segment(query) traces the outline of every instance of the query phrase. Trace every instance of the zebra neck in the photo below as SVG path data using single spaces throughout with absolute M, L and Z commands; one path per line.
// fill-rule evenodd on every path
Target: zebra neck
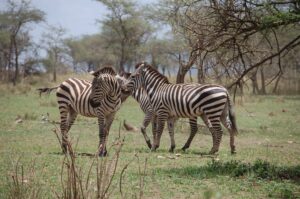
M 148 96 L 151 102 L 152 100 L 153 102 L 153 99 L 155 95 L 155 94 L 158 90 L 159 88 L 165 84 L 164 81 L 155 80 L 153 81 L 149 81 L 149 84 L 146 80 L 144 87 L 145 91 Z
M 140 102 L 141 96 L 142 95 L 144 94 L 142 88 L 139 89 L 135 90 L 134 90 L 131 95 L 137 102 Z

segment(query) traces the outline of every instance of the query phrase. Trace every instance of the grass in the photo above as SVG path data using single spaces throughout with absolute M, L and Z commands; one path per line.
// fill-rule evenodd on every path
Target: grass
M 300 96 L 246 96 L 241 103 L 239 97 L 236 107 L 238 125 L 240 132 L 236 139 L 237 153 L 233 157 L 230 153 L 228 132 L 224 133 L 219 155 L 214 157 L 202 154 L 209 151 L 212 144 L 211 136 L 206 129 L 201 129 L 192 143 L 191 147 L 186 153 L 182 153 L 180 149 L 188 138 L 189 126 L 185 121 L 177 123 L 175 137 L 177 149 L 174 154 L 168 154 L 170 143 L 168 133 L 164 132 L 160 149 L 153 154 L 149 151 L 140 132 L 128 132 L 122 129 L 121 134 L 125 139 L 115 176 L 112 181 L 111 198 L 122 198 L 119 188 L 119 180 L 122 175 L 122 182 L 123 198 L 139 198 L 141 191 L 140 187 L 143 186 L 143 198 L 295 198 L 300 197 L 300 176 Z M 27 86 L 11 90 L 2 86 L 0 100 L 0 198 L 7 198 L 16 191 L 23 193 L 22 188 L 26 190 L 26 197 L 37 196 L 41 198 L 56 198 L 55 192 L 61 193 L 61 169 L 64 158 L 56 138 L 52 131 L 53 125 L 42 121 L 42 115 L 50 114 L 50 120 L 59 121 L 59 114 L 55 101 L 55 95 L 39 98 L 33 87 Z M 83 176 L 87 175 L 94 158 L 83 155 L 96 152 L 98 142 L 98 129 L 95 118 L 87 118 L 79 116 L 70 133 L 71 139 L 78 155 L 76 161 Z M 119 137 L 119 127 L 125 118 L 128 123 L 138 127 L 142 124 L 143 115 L 134 99 L 128 99 L 117 114 L 109 136 L 109 145 Z M 24 185 L 18 190 L 14 189 L 16 170 L 20 177 L 18 183 Z M 92 187 L 97 179 L 93 170 L 90 181 Z M 16 123 L 17 116 L 22 118 L 22 123 Z M 110 149 L 109 156 L 113 156 L 114 150 Z M 145 171 L 143 169 L 146 159 L 147 163 Z M 121 175 L 122 170 L 127 164 L 128 166 Z M 141 173 L 143 177 L 143 182 L 141 186 Z M 152 135 L 149 127 L 148 134 Z

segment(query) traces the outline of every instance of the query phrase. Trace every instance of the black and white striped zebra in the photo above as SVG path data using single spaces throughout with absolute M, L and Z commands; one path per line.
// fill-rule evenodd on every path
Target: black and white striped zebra
M 154 111 L 151 105 L 150 100 L 146 92 L 143 88 L 140 88 L 136 90 L 132 90 L 131 95 L 135 100 L 139 103 L 140 107 L 145 114 L 145 116 L 141 127 L 141 131 L 147 144 L 150 149 L 152 146 L 150 139 L 147 134 L 146 129 L 150 123 L 151 121 L 152 125 L 152 129 L 153 139 L 154 140 L 156 133 L 157 124 L 156 121 Z M 189 120 L 191 131 L 190 135 L 187 141 L 181 150 L 185 150 L 190 147 L 190 145 L 198 129 L 197 123 L 197 119 L 193 118 L 190 118 Z M 169 151 L 173 153 L 175 146 L 174 132 L 174 128 L 173 123 L 177 120 L 173 117 L 168 119 L 168 126 L 171 143 L 171 145 Z M 129 73 L 123 72 L 125 73 L 121 73 L 118 77 L 121 81 L 119 82 L 123 85 L 127 80 L 130 77 L 131 73 Z
M 38 89 L 40 93 L 48 92 L 48 93 L 55 89 L 57 89 L 56 93 L 58 106 L 59 106 L 60 118 L 60 128 L 62 136 L 62 149 L 65 154 L 67 150 L 68 133 L 76 118 L 78 114 L 88 117 L 97 117 L 103 127 L 103 118 L 99 118 L 99 116 L 105 115 L 108 131 L 113 119 L 114 113 L 120 106 L 120 100 L 116 100 L 114 103 L 114 108 L 109 108 L 105 106 L 111 106 L 110 102 L 110 98 L 103 98 L 103 100 L 94 100 L 90 101 L 92 92 L 92 83 L 88 81 L 75 78 L 71 78 L 61 83 L 58 87 L 48 88 L 42 88 Z M 105 67 L 95 72 L 90 73 L 95 76 L 94 81 L 99 82 L 103 79 L 110 78 L 116 75 L 116 72 L 110 67 Z M 105 86 L 105 95 L 106 97 L 107 92 L 110 92 L 110 88 Z M 116 95 L 115 97 L 119 99 L 119 89 L 116 89 Z M 107 151 L 103 150 L 98 154 L 105 155 Z M 106 79 L 103 84 L 107 85 Z M 100 137 L 100 143 L 104 143 L 102 139 L 102 142 Z M 98 77 L 101 77 L 98 81 Z M 91 99 L 94 99 L 93 95 Z
M 109 74 L 105 73 L 106 74 L 94 74 L 95 76 L 92 82 L 91 93 L 89 98 L 91 105 L 94 109 L 98 118 L 99 132 L 99 140 L 100 138 L 99 147 L 99 156 L 105 156 L 107 152 L 106 147 L 107 140 L 110 128 L 113 121 L 116 113 L 119 109 L 122 103 L 121 98 L 121 87 L 118 81 L 114 75 Z
M 157 118 L 157 135 L 154 141 L 152 148 L 154 150 L 159 147 L 161 135 L 166 121 L 170 118 L 176 118 L 183 117 L 196 119 L 199 115 L 208 127 L 212 134 L 213 142 L 213 146 L 210 152 L 212 154 L 218 151 L 223 132 L 222 133 L 221 121 L 230 133 L 230 142 L 231 152 L 235 154 L 234 136 L 237 132 L 235 117 L 231 101 L 227 90 L 223 86 L 209 84 L 205 85 L 195 84 L 170 84 L 166 77 L 150 66 L 142 63 L 135 72 L 130 77 L 124 87 L 130 91 L 143 87 L 148 95 L 153 109 Z

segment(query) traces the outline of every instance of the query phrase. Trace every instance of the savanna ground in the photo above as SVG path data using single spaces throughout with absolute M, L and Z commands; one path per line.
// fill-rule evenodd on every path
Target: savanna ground
M 130 163 L 123 174 L 122 183 L 122 191 L 126 198 L 139 198 L 141 178 L 139 168 L 144 171 L 144 163 L 147 158 L 146 171 L 144 176 L 143 198 L 289 198 L 300 198 L 300 96 L 244 96 L 243 101 L 238 96 L 236 106 L 237 121 L 240 133 L 236 138 L 237 155 L 230 155 L 228 131 L 225 131 L 220 150 L 217 156 L 213 157 L 202 154 L 209 151 L 212 145 L 211 134 L 204 128 L 200 128 L 189 150 L 184 153 L 180 150 L 189 135 L 189 124 L 179 121 L 176 126 L 175 138 L 177 151 L 173 154 L 167 153 L 170 144 L 167 130 L 163 133 L 161 146 L 156 153 L 150 153 L 140 132 L 128 132 L 121 128 L 120 135 L 125 138 L 124 145 L 121 151 L 116 173 L 111 186 L 112 193 L 111 198 L 121 198 L 119 187 L 120 174 L 125 165 Z M 64 155 L 60 154 L 61 150 L 56 137 L 52 130 L 55 126 L 41 120 L 41 115 L 50 114 L 50 120 L 59 121 L 59 115 L 54 92 L 48 97 L 40 98 L 35 90 L 35 86 L 23 85 L 16 88 L 1 86 L 0 105 L 0 198 L 13 197 L 16 175 L 23 176 L 22 182 L 17 181 L 25 187 L 25 191 L 38 190 L 38 198 L 55 198 L 57 193 L 61 193 L 61 173 Z M 77 154 L 95 153 L 98 143 L 98 127 L 94 118 L 87 118 L 79 116 L 69 133 Z M 119 135 L 119 127 L 125 118 L 128 123 L 137 127 L 141 124 L 143 117 L 138 105 L 131 97 L 123 104 L 116 117 L 109 136 L 109 146 Z M 94 158 L 82 155 L 78 155 L 76 160 L 77 166 L 81 168 L 84 179 L 87 174 Z M 96 177 L 92 175 L 90 182 L 91 186 L 95 186 Z M 15 123 L 18 115 L 22 118 L 23 123 Z M 113 156 L 114 150 L 110 148 L 109 157 Z M 149 126 L 147 134 L 151 135 Z M 91 173 L 96 172 L 94 166 Z M 199 118 L 198 123 L 202 123 Z

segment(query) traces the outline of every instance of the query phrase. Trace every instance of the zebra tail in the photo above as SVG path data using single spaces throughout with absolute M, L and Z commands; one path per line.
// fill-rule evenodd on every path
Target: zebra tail
M 238 133 L 237 125 L 236 120 L 236 116 L 234 111 L 233 104 L 228 93 L 227 92 L 228 104 L 229 114 L 229 118 L 232 124 L 232 130 L 234 131 L 234 135 L 237 135 Z
M 40 98 L 43 93 L 47 93 L 49 95 L 52 91 L 57 89 L 59 86 L 55 86 L 57 87 L 47 88 L 48 87 L 44 88 L 38 88 L 37 90 L 39 93 L 39 97 L 40 95 Z

